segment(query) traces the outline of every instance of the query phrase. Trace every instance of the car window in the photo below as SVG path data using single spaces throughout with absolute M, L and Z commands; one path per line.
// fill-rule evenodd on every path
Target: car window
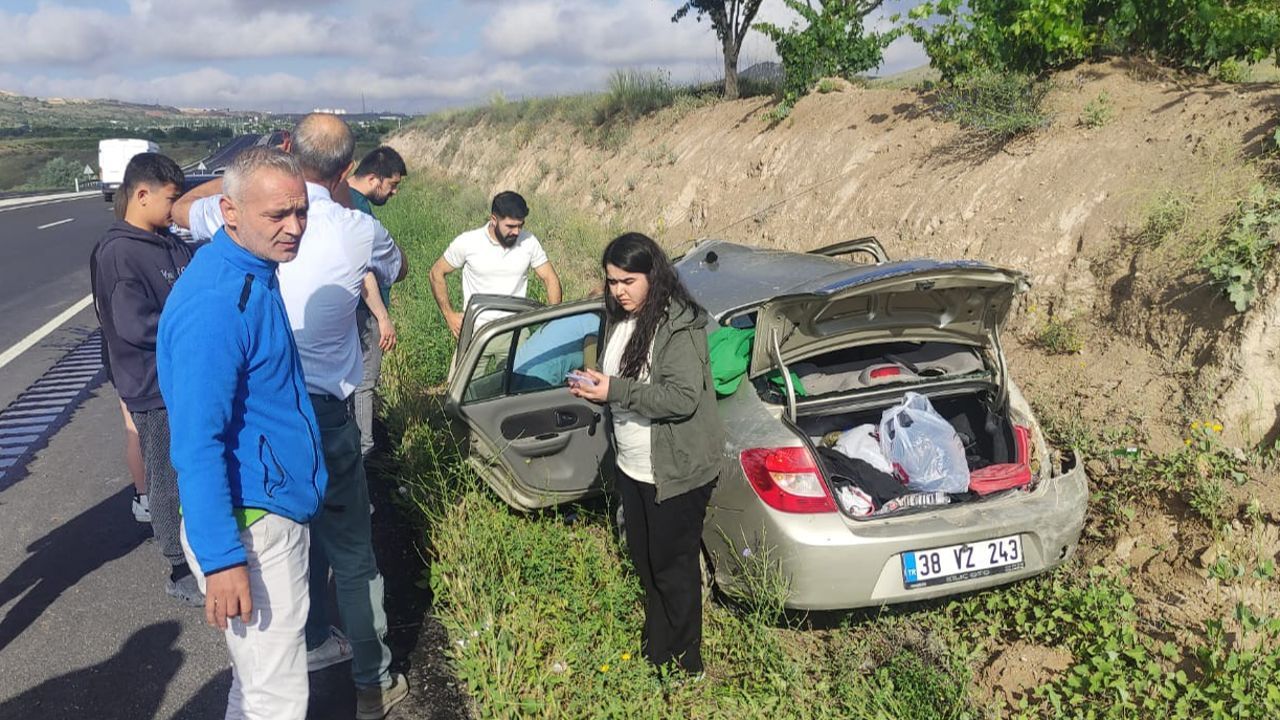
M 464 393 L 464 403 L 477 402 L 507 395 L 516 395 L 565 386 L 567 372 L 587 367 L 596 368 L 598 360 L 596 350 L 603 323 L 601 313 L 592 311 L 562 317 L 503 333 L 491 339 L 486 345 Z

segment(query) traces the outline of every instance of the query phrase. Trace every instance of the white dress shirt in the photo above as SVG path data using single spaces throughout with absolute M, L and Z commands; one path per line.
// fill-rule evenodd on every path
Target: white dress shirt
M 308 392 L 346 399 L 363 378 L 362 357 L 356 323 L 356 312 L 366 271 L 374 273 L 380 285 L 390 286 L 401 270 L 401 253 L 386 229 L 371 215 L 338 205 L 325 187 L 307 182 L 309 206 L 306 229 L 300 241 L 298 255 L 293 261 L 280 264 L 276 273 L 301 360 Z M 219 194 L 195 201 L 190 212 L 190 228 L 195 241 L 211 238 L 223 224 Z

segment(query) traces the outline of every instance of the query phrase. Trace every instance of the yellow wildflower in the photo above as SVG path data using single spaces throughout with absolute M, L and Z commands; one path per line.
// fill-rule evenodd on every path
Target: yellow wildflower
M 1184 438 L 1184 444 L 1185 446 L 1189 446 L 1192 444 L 1192 440 L 1189 438 Z
M 607 664 L 602 664 L 599 669 L 601 673 L 606 673 L 610 670 L 610 665 L 606 663 Z
M 630 653 L 625 652 L 621 654 L 621 660 L 624 661 L 629 661 L 631 657 Z
M 1220 423 L 1215 423 L 1212 428 L 1216 433 L 1221 433 L 1224 428 Z
M 1201 422 L 1197 420 L 1198 421 L 1194 421 L 1191 425 L 1191 429 L 1194 430 L 1192 431 L 1199 430 L 1201 426 Z

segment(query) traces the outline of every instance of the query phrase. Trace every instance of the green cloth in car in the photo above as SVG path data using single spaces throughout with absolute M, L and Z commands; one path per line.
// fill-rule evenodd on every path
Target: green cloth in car
M 714 386 L 717 396 L 724 397 L 733 394 L 746 376 L 749 366 L 755 335 L 755 328 L 742 329 L 730 327 L 721 327 L 708 336 L 709 358 Z M 791 378 L 795 392 L 799 396 L 807 396 L 806 392 L 800 379 L 795 373 L 791 372 Z M 781 387 L 784 383 L 780 371 L 774 370 L 766 376 L 770 382 Z

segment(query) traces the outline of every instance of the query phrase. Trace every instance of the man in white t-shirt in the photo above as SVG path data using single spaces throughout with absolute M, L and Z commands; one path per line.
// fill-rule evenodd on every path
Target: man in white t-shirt
M 559 278 L 536 237 L 523 229 L 529 210 L 524 198 L 515 192 L 505 191 L 493 197 L 490 220 L 482 227 L 463 233 L 454 239 L 430 270 L 430 281 L 433 295 L 455 338 L 459 336 L 467 304 L 474 294 L 494 294 L 526 298 L 529 271 L 533 270 L 545 285 L 548 304 L 559 304 L 562 295 Z M 446 276 L 458 269 L 462 270 L 463 307 L 460 312 L 453 308 L 448 295 Z M 503 313 L 489 312 L 476 318 L 476 328 L 501 317 Z

